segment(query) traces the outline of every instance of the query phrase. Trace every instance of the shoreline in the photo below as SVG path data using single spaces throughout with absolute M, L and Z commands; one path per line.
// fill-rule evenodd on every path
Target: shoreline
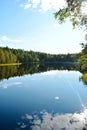
M 17 65 L 21 65 L 23 63 L 2 63 L 4 64 L 0 64 L 0 66 L 12 66 Z

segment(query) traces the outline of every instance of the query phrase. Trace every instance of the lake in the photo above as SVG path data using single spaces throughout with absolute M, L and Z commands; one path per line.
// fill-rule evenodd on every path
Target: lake
M 68 65 L 62 64 L 45 64 L 47 65 L 41 64 L 42 65 L 36 64 L 28 64 L 30 65 L 18 66 L 0 67 L 0 130 L 81 130 L 86 129 L 87 113 L 87 108 L 86 110 L 87 102 L 87 86 L 81 79 L 82 74 L 79 70 L 79 67 L 76 65 L 70 64 L 72 65 L 66 64 Z

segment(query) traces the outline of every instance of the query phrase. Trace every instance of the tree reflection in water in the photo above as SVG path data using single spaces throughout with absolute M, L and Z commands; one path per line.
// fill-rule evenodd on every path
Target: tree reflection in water
M 32 63 L 30 64 L 24 64 L 17 66 L 8 66 L 0 67 L 0 80 L 7 79 L 11 77 L 17 76 L 21 76 L 27 74 L 31 74 L 43 72 L 50 70 L 78 70 L 78 68 L 79 68 L 77 64 L 71 63 L 66 63 L 68 64 L 62 63 L 44 63 L 46 64 L 42 63 L 38 64 L 39 63 Z

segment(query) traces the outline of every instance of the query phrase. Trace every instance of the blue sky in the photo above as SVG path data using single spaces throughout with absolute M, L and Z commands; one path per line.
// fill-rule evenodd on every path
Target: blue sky
M 85 42 L 85 41 L 84 37 L 86 32 L 83 31 L 78 29 L 73 30 L 72 27 L 71 23 L 67 20 L 67 22 L 61 25 L 55 20 L 54 16 L 54 12 L 55 12 L 59 9 L 60 5 L 61 7 L 64 3 L 65 5 L 64 0 L 0 0 L 0 42 L 0 46 L 7 46 L 11 48 L 18 48 L 26 50 L 30 50 L 43 52 L 55 54 L 64 53 L 73 53 L 80 52 L 82 48 L 81 47 L 78 43 Z

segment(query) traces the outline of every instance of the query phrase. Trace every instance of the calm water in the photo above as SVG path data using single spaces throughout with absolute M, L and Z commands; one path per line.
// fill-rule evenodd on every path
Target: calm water
M 68 71 L 68 69 L 63 66 L 59 70 L 57 66 L 56 67 L 56 68 L 51 66 L 44 69 L 44 67 L 39 65 L 35 65 L 36 67 L 35 69 L 33 65 L 26 67 L 22 68 L 18 67 L 1 67 L 0 70 L 0 101 L 0 130 L 53 130 L 77 130 L 81 130 L 85 127 L 87 112 L 86 108 L 87 100 L 87 87 L 80 79 L 81 75 L 82 75 L 79 71 L 74 68 Z

